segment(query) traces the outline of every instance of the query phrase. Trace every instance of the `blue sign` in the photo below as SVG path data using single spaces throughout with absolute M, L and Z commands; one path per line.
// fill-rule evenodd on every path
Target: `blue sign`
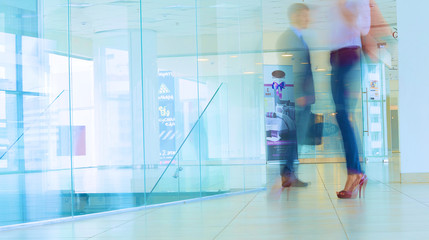
M 171 71 L 159 71 L 158 75 L 159 83 L 159 89 L 158 93 L 159 107 L 158 106 L 159 114 L 159 123 L 160 151 L 160 158 L 161 164 L 170 162 L 176 152 L 176 131 L 175 127 L 176 123 L 175 116 L 175 80 L 173 75 Z

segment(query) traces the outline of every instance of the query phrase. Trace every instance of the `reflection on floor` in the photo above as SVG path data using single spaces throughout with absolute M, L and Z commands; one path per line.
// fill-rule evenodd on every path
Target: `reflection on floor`
M 268 165 L 269 186 L 267 190 L 239 195 L 149 209 L 136 212 L 106 216 L 92 219 L 0 232 L 0 239 L 141 239 L 283 239 L 423 239 L 429 239 L 429 184 L 404 184 L 392 183 L 396 177 L 390 174 L 393 164 L 371 163 L 366 167 L 370 178 L 365 199 L 341 200 L 336 198 L 335 191 L 341 189 L 345 179 L 344 164 L 304 164 L 299 167 L 299 177 L 312 183 L 309 187 L 284 191 L 274 185 L 278 183 L 278 165 Z

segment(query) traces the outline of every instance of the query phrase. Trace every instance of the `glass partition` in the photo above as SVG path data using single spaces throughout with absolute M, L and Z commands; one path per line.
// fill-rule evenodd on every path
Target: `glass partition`
M 68 134 L 70 129 L 69 70 L 67 51 L 67 25 L 68 13 L 67 6 L 56 1 L 1 1 L 0 6 L 0 178 L 3 184 L 0 190 L 1 206 L 0 225 L 8 225 L 71 216 L 73 207 L 70 152 L 71 140 Z
M 187 143 L 186 138 L 191 132 L 198 119 L 200 95 L 198 73 L 197 29 L 196 4 L 195 0 L 175 1 L 153 1 L 142 1 L 141 15 L 142 19 L 142 55 L 144 130 L 145 181 L 144 185 L 147 192 L 151 192 L 165 171 L 168 178 L 164 177 L 163 181 L 170 180 L 167 184 L 162 183 L 156 188 L 162 191 L 179 193 L 177 179 L 169 177 L 175 175 L 176 168 L 170 167 L 170 162 L 174 160 L 173 166 L 177 164 L 178 159 L 172 160 L 181 145 L 191 146 L 195 150 L 188 156 L 197 161 L 199 153 L 198 142 L 194 141 L 199 134 L 198 130 L 193 132 Z M 153 195 L 148 203 L 158 203 Z M 200 180 L 196 179 L 197 186 Z M 159 202 L 165 202 L 161 198 Z
M 70 50 L 71 72 L 70 85 L 72 89 L 71 108 L 72 112 L 71 131 L 77 134 L 74 143 L 81 145 L 74 147 L 77 151 L 72 153 L 72 159 L 75 201 L 80 203 L 80 209 L 75 209 L 75 214 L 83 214 L 139 206 L 144 204 L 144 190 L 139 182 L 143 180 L 143 168 L 144 164 L 143 147 L 143 132 L 141 56 L 142 37 L 140 27 L 140 1 L 128 2 L 92 1 L 83 3 L 77 0 L 71 0 L 69 5 L 70 21 Z
M 220 138 L 209 137 L 208 130 L 212 130 L 217 133 L 222 133 L 221 122 L 217 119 L 220 115 L 220 103 L 225 99 L 227 91 L 226 85 L 221 84 L 216 91 L 203 110 L 199 118 L 191 128 L 189 133 L 185 136 L 184 140 L 171 160 L 166 165 L 166 167 L 157 181 L 149 192 L 148 199 L 148 204 L 169 202 L 201 197 L 217 194 L 230 192 L 230 186 L 224 181 L 230 175 L 219 173 L 215 170 L 207 171 L 206 166 L 212 162 L 207 157 L 208 151 L 220 152 L 219 145 L 212 141 Z M 209 142 L 212 142 L 210 149 L 200 145 Z M 209 121 L 209 117 L 215 117 L 214 121 Z M 199 152 L 201 152 L 201 161 L 200 163 Z M 205 186 L 211 185 L 210 189 Z M 241 178 L 239 183 L 243 184 Z
M 204 1 L 188 0 L 148 1 L 58 0 L 26 0 L 0 2 L 0 178 L 4 184 L 0 188 L 1 209 L 0 227 L 9 225 L 123 209 L 259 188 L 265 186 L 265 168 L 262 65 L 262 23 L 261 0 L 228 2 L 224 0 Z

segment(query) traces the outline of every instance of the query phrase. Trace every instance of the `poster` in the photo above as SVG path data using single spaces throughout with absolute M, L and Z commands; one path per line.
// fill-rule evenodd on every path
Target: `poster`
M 168 164 L 174 156 L 176 152 L 176 148 L 175 127 L 176 123 L 175 116 L 175 92 L 174 77 L 170 71 L 159 71 L 158 75 L 159 83 L 159 87 L 158 96 L 159 104 L 158 108 L 159 112 L 159 120 L 160 142 L 160 160 L 161 164 Z
M 371 100 L 380 100 L 380 92 L 378 84 L 379 84 L 378 80 L 370 80 L 369 85 L 370 85 L 369 92 L 369 96 Z
M 265 114 L 266 145 L 267 161 L 285 160 L 289 156 L 297 155 L 297 142 L 295 120 L 295 110 L 293 76 L 292 66 L 284 65 L 264 65 L 264 92 Z

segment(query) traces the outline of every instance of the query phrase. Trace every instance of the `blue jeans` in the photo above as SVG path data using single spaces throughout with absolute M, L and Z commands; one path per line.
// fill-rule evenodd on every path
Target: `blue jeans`
M 283 176 L 287 176 L 295 172 L 296 170 L 294 163 L 298 158 L 298 144 L 304 140 L 300 139 L 305 137 L 307 133 L 307 129 L 311 114 L 311 105 L 307 105 L 309 106 L 301 107 L 295 106 L 295 113 L 296 137 L 297 143 L 285 157 L 285 162 L 281 164 L 280 169 L 280 174 Z
M 280 172 L 281 176 L 287 176 L 295 172 L 294 161 L 298 159 L 297 145 L 295 144 L 294 144 L 288 148 L 288 152 L 285 154 L 284 159 L 280 166 Z
M 359 155 L 357 141 L 352 124 L 349 118 L 349 109 L 356 104 L 357 96 L 360 92 L 360 71 L 356 71 L 356 66 L 359 66 L 360 62 L 360 47 L 350 47 L 348 48 L 344 48 L 331 52 L 331 58 L 330 58 L 332 69 L 331 85 L 332 95 L 335 104 L 336 112 L 336 119 L 342 136 L 348 174 L 358 174 L 363 172 L 359 160 Z

